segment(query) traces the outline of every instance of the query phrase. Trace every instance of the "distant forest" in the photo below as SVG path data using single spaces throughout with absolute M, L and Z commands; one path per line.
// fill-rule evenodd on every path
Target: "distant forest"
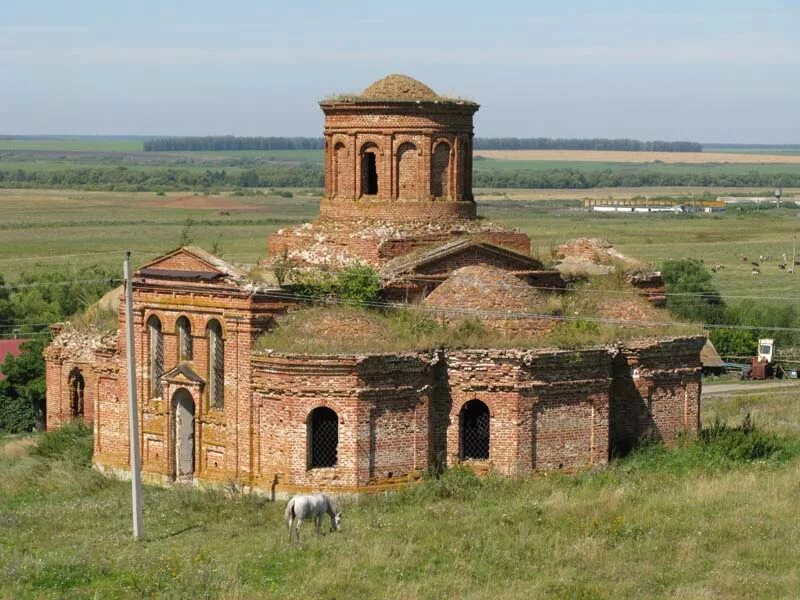
M 629 139 L 583 138 L 509 138 L 475 138 L 474 143 L 475 150 L 590 150 L 623 151 L 696 152 L 702 152 L 703 147 L 700 143 L 684 141 L 645 141 Z M 323 139 L 308 137 L 247 137 L 225 136 L 208 136 L 204 137 L 166 137 L 144 141 L 144 151 L 216 151 L 269 150 L 314 150 L 323 148 Z
M 25 170 L 21 169 L 0 170 L 0 188 L 60 188 L 131 191 L 210 190 L 279 187 L 323 187 L 323 170 L 321 165 L 312 164 L 294 165 L 277 164 L 244 170 L 209 169 L 204 171 L 183 169 L 90 168 Z M 585 189 L 599 187 L 679 186 L 761 187 L 768 188 L 774 186 L 776 181 L 787 187 L 800 187 L 800 172 L 766 173 L 753 170 L 730 173 L 661 171 L 657 170 L 611 170 L 585 171 L 569 168 L 545 171 L 507 170 L 475 171 L 473 175 L 473 186 L 481 188 L 538 188 Z
M 475 138 L 474 145 L 475 150 L 582 150 L 627 151 L 690 152 L 703 152 L 703 145 L 697 142 L 679 141 L 644 141 L 632 139 L 581 138 Z

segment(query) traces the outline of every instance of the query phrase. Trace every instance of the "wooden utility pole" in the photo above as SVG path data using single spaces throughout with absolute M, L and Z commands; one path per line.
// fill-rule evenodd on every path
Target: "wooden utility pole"
M 794 274 L 796 269 L 795 264 L 796 259 L 797 239 L 797 232 L 796 230 L 794 235 L 793 242 L 793 246 L 792 259 L 791 270 L 792 274 Z
M 135 540 L 140 540 L 143 535 L 143 515 L 141 497 L 141 482 L 138 414 L 136 394 L 136 378 L 134 344 L 133 309 L 132 282 L 130 260 L 131 252 L 127 251 L 123 266 L 125 286 L 126 337 L 129 411 L 129 439 L 132 494 L 133 534 Z

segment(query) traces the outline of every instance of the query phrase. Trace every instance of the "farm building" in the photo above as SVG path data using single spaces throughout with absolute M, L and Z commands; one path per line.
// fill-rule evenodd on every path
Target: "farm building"
M 642 339 L 575 349 L 551 347 L 435 347 L 387 351 L 302 353 L 270 348 L 270 337 L 290 316 L 306 314 L 302 335 L 321 340 L 361 336 L 386 337 L 378 322 L 320 308 L 308 313 L 303 301 L 276 283 L 253 280 L 247 271 L 195 247 L 181 247 L 140 267 L 132 277 L 137 387 L 143 472 L 150 480 L 237 484 L 279 495 L 299 490 L 368 491 L 409 483 L 430 467 L 460 463 L 513 476 L 554 469 L 581 469 L 606 463 L 613 451 L 624 451 L 645 435 L 675 443 L 679 435 L 696 433 L 699 421 L 701 336 Z M 542 316 L 548 293 L 559 294 L 564 285 L 559 272 L 530 257 L 530 238 L 512 228 L 479 220 L 471 187 L 473 117 L 478 104 L 441 96 L 409 77 L 393 75 L 374 83 L 360 94 L 320 102 L 325 118 L 325 190 L 318 221 L 276 232 L 268 239 L 267 269 L 280 260 L 308 270 L 368 264 L 380 274 L 385 298 L 452 319 L 453 311 L 468 311 L 499 336 L 546 336 L 554 324 Z M 64 326 L 47 349 L 47 426 L 51 429 L 79 416 L 94 424 L 94 465 L 101 470 L 125 473 L 129 463 L 126 350 L 122 335 L 84 333 Z M 120 329 L 124 322 L 124 301 L 119 309 Z

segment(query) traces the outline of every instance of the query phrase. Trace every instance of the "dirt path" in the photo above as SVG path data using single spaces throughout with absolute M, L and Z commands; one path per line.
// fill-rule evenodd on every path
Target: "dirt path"
M 800 391 L 800 381 L 796 380 L 788 381 L 769 381 L 761 383 L 744 383 L 726 384 L 704 385 L 701 392 L 703 396 L 715 394 L 738 392 L 746 392 L 757 393 L 765 389 L 784 388 L 789 388 L 793 387 Z

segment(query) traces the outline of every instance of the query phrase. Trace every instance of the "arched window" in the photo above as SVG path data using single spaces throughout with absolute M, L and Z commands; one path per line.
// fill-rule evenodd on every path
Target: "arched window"
M 177 320 L 176 325 L 178 337 L 178 361 L 190 361 L 193 357 L 193 347 L 191 333 L 191 326 L 187 317 L 183 316 Z
M 488 406 L 479 400 L 471 400 L 464 404 L 460 413 L 460 454 L 462 460 L 485 460 L 489 458 L 490 442 L 490 416 Z
M 377 166 L 377 159 L 379 151 L 378 147 L 373 144 L 366 144 L 361 151 L 361 195 L 377 195 L 379 190 L 379 182 Z
M 157 316 L 153 315 L 148 318 L 147 323 L 147 327 L 149 339 L 149 371 L 150 397 L 155 398 L 161 397 L 161 390 L 160 379 L 164 371 L 163 335 L 161 322 Z
M 337 142 L 334 147 L 333 156 L 334 160 L 333 177 L 333 183 L 334 187 L 333 194 L 334 197 L 347 195 L 347 187 L 348 175 L 352 179 L 352 163 L 348 170 L 347 151 L 345 145 L 341 142 Z M 352 185 L 351 189 L 350 193 L 352 193 Z
M 326 407 L 318 407 L 311 411 L 308 418 L 308 433 L 309 465 L 310 469 L 336 466 L 338 458 L 338 418 L 336 412 Z
M 83 416 L 84 412 L 84 396 L 85 382 L 80 369 L 74 368 L 70 373 L 68 379 L 68 384 L 70 400 L 70 413 L 71 417 L 76 417 Z
M 209 404 L 211 408 L 222 409 L 224 405 L 224 348 L 222 332 L 222 328 L 220 324 L 217 320 L 212 320 L 208 322 L 207 333 L 209 348 L 208 352 L 209 366 L 208 378 L 209 392 Z
M 418 189 L 417 183 L 419 179 L 419 175 L 417 166 L 418 158 L 418 150 L 412 143 L 406 142 L 399 146 L 397 150 L 397 164 L 398 198 L 409 199 L 418 199 L 420 195 Z
M 441 142 L 436 145 L 431 160 L 431 195 L 437 198 L 446 198 L 450 196 L 450 187 L 449 183 L 450 177 L 450 145 L 445 142 Z

